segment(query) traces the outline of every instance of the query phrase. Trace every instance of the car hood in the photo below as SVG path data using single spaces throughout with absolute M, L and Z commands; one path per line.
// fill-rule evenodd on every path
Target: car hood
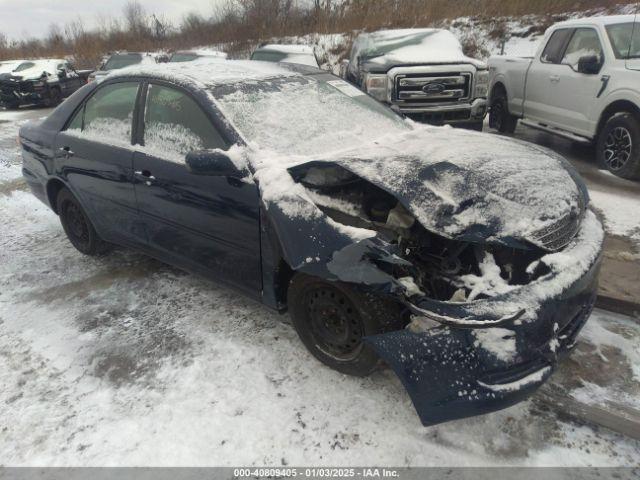
M 561 157 L 546 149 L 512 139 L 443 127 L 423 127 L 387 142 L 381 141 L 367 148 L 342 153 L 331 161 L 395 196 L 416 218 L 426 229 L 446 237 L 463 241 L 500 243 L 519 248 L 527 248 L 531 243 L 547 250 L 555 250 L 563 246 L 574 236 L 580 224 L 588 199 L 586 187 L 574 169 Z

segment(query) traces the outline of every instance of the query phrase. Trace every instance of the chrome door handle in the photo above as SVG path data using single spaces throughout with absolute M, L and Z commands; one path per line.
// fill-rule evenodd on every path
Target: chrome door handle
M 74 152 L 67 146 L 63 146 L 65 147 L 60 147 L 59 150 L 60 151 L 67 157 L 71 157 L 74 156 Z
M 551 75 L 549 78 L 551 82 L 558 82 L 560 81 L 560 77 L 557 75 Z

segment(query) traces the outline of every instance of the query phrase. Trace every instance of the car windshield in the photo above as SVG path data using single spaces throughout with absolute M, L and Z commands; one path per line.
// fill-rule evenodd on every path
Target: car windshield
M 613 24 L 606 27 L 615 55 L 617 59 L 631 59 L 640 58 L 640 23 L 635 23 Z
M 27 62 L 20 64 L 18 67 L 13 70 L 13 72 L 19 72 L 27 70 L 34 67 L 35 65 L 35 63 L 30 62 Z
M 191 53 L 174 53 L 171 57 L 169 61 L 170 62 L 187 62 L 195 60 L 200 57 L 199 56 L 199 55 Z
M 114 70 L 141 63 L 142 59 L 142 55 L 136 54 L 120 54 L 118 55 L 112 55 L 103 67 L 102 70 Z
M 261 148 L 284 154 L 303 155 L 314 155 L 355 147 L 372 141 L 386 134 L 405 131 L 410 128 L 409 124 L 391 110 L 348 83 L 331 75 L 318 75 L 274 79 L 269 81 L 219 86 L 214 88 L 213 94 L 226 117 L 231 120 L 240 133 L 250 142 Z

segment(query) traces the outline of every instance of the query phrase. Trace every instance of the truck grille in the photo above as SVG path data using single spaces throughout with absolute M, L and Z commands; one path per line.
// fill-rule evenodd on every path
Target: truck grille
M 471 73 L 463 73 L 455 72 L 453 73 L 422 73 L 400 74 L 395 77 L 395 98 L 399 105 L 408 104 L 452 104 L 468 100 L 470 96 L 472 77 Z

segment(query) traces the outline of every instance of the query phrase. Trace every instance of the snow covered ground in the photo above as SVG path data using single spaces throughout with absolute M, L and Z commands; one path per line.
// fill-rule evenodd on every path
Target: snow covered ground
M 497 413 L 428 428 L 422 427 L 400 382 L 388 369 L 365 379 L 348 378 L 320 365 L 307 352 L 284 318 L 228 289 L 178 271 L 134 252 L 119 250 L 101 259 L 83 257 L 68 243 L 56 216 L 25 190 L 20 178 L 19 157 L 14 137 L 22 119 L 47 113 L 46 110 L 0 114 L 0 406 L 0 457 L 3 465 L 236 465 L 240 464 L 339 465 L 600 465 L 639 465 L 640 443 L 609 432 L 565 422 L 533 399 Z M 569 375 L 574 381 L 572 396 L 622 401 L 636 390 L 613 386 L 611 377 L 626 376 L 630 382 L 640 382 L 640 360 L 637 349 L 640 327 L 632 320 L 597 311 L 585 330 Z M 598 369 L 604 370 L 599 379 L 589 376 Z

